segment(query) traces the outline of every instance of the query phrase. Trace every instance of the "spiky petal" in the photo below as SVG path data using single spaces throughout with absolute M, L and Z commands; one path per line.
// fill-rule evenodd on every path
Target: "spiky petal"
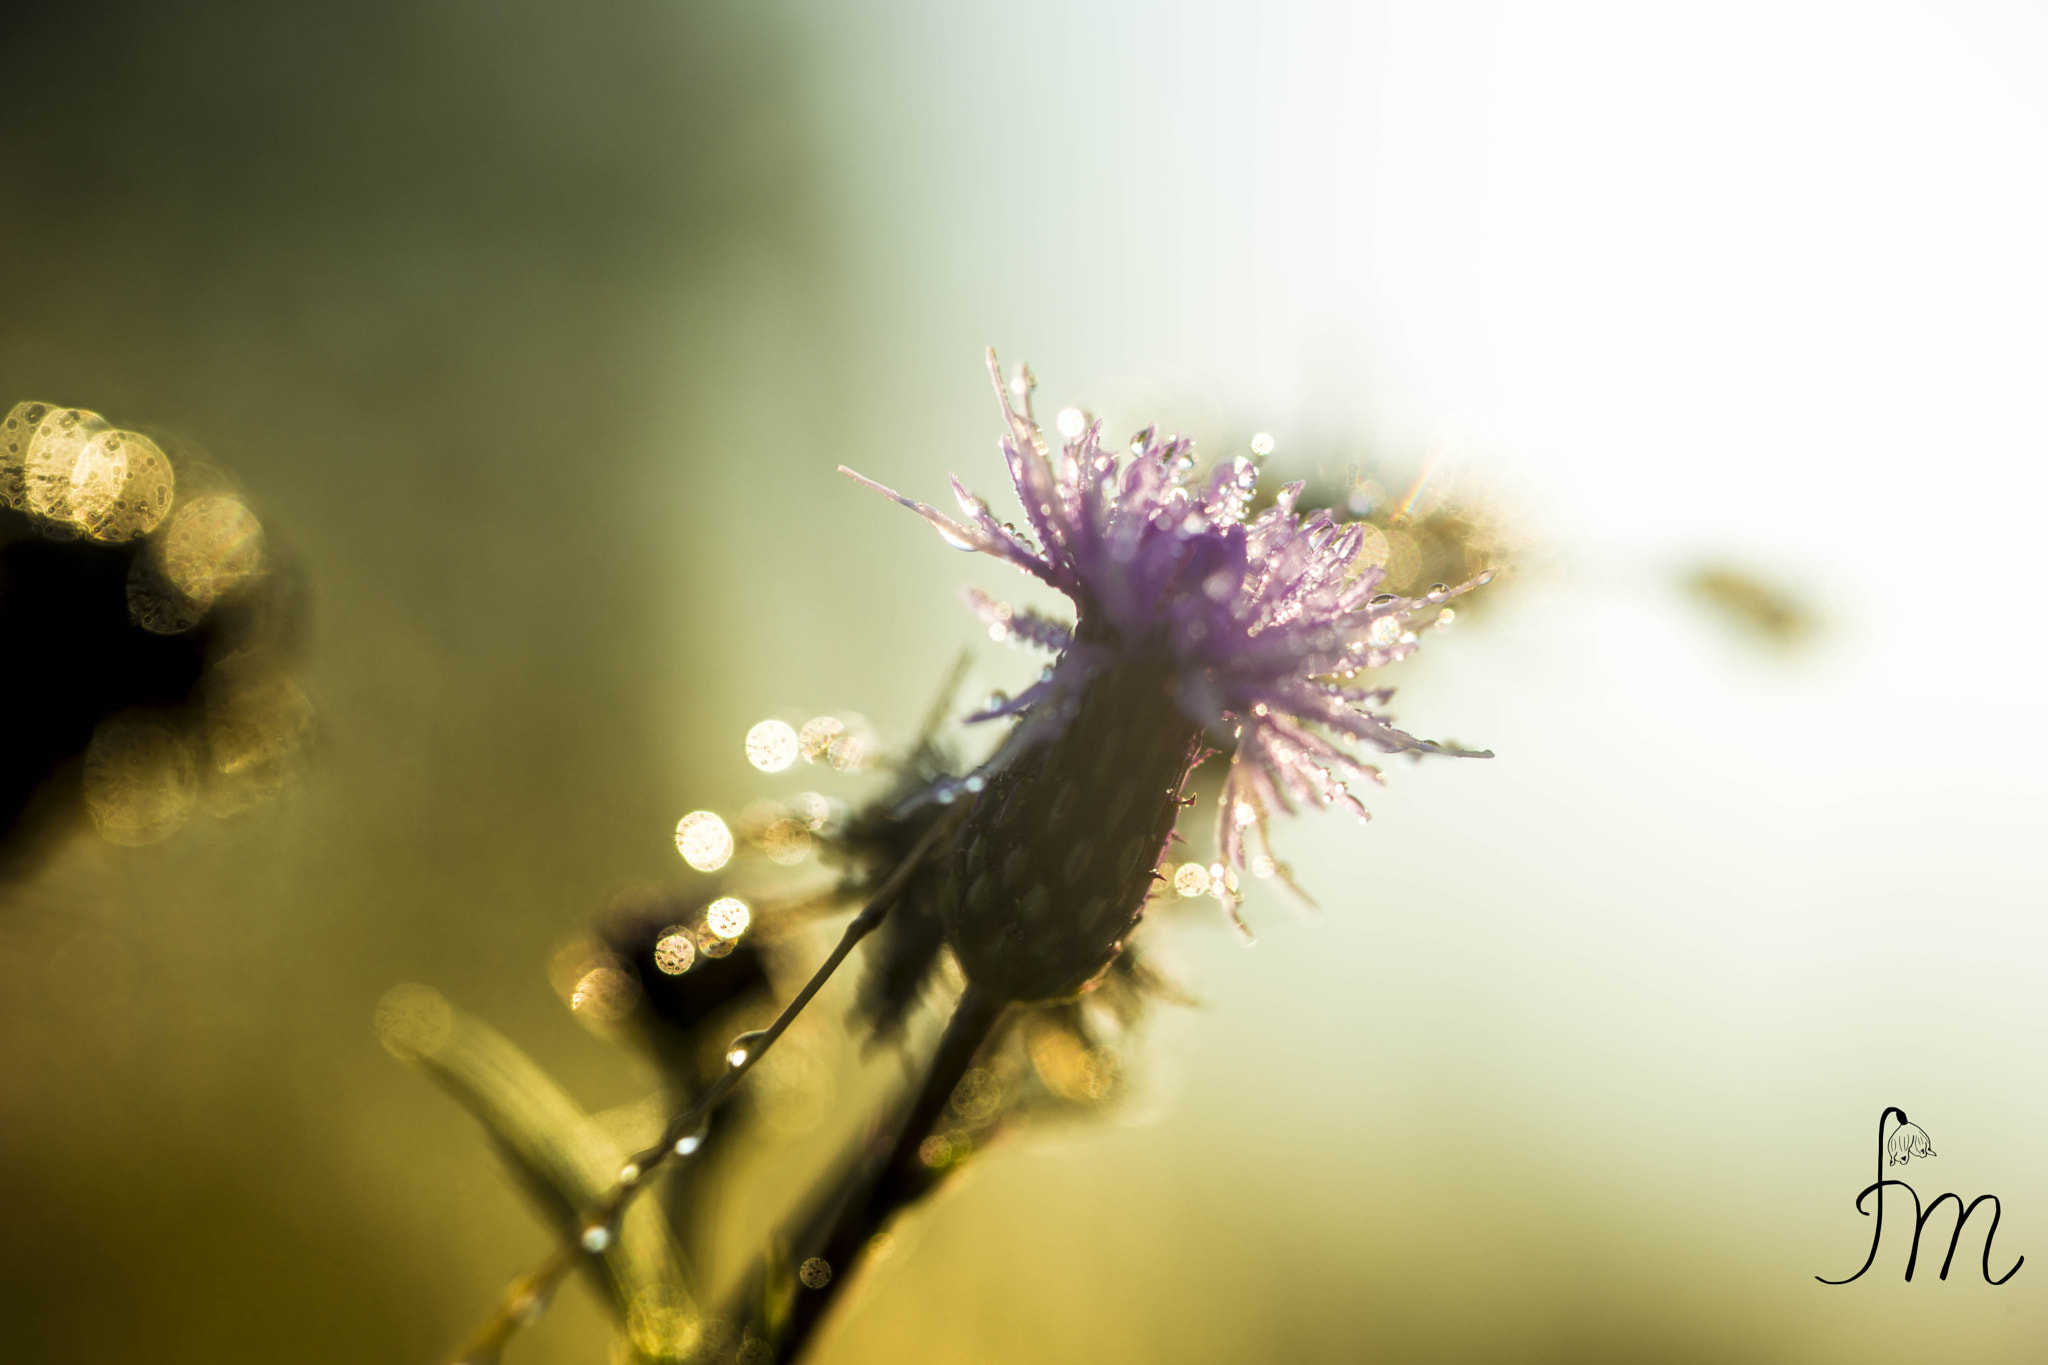
M 1236 870 L 1247 867 L 1248 841 L 1261 840 L 1271 808 L 1337 807 L 1366 816 L 1355 789 L 1380 777 L 1352 748 L 1491 757 L 1409 735 L 1370 709 L 1389 694 L 1350 685 L 1361 671 L 1394 662 L 1417 648 L 1416 628 L 1452 598 L 1487 581 L 1490 574 L 1411 598 L 1380 592 L 1384 570 L 1360 561 L 1363 529 L 1339 524 L 1327 510 L 1298 515 L 1299 482 L 1285 486 L 1272 506 L 1252 517 L 1257 463 L 1241 457 L 1220 463 L 1205 481 L 1195 481 L 1191 442 L 1149 429 L 1132 439 L 1128 458 L 1105 447 L 1099 420 L 1054 451 L 1031 414 L 1029 370 L 1007 387 L 992 349 L 986 357 L 1007 429 L 1000 446 L 1022 506 L 1026 530 L 1000 522 L 985 502 L 953 479 L 960 520 L 842 468 L 849 476 L 919 513 L 953 546 L 999 558 L 1065 594 L 1076 608 L 1079 629 L 1071 635 L 1038 620 L 1016 633 L 1062 652 L 1051 679 L 988 715 L 1028 714 L 1012 752 L 1044 740 L 1074 716 L 1089 681 L 1143 659 L 1184 721 L 1233 754 L 1216 831 L 1219 857 Z M 975 602 L 985 621 L 1017 621 L 1022 616 L 984 598 Z M 1222 893 L 1234 916 L 1235 885 L 1228 881 Z

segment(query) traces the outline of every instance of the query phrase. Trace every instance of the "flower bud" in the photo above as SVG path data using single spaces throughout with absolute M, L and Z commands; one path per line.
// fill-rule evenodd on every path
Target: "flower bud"
M 1179 790 L 1202 734 L 1168 695 L 1170 675 L 1159 663 L 1142 655 L 1099 667 L 1079 681 L 1064 717 L 1048 717 L 1050 731 L 993 774 L 954 848 L 956 895 L 950 900 L 949 936 L 962 968 L 975 985 L 1005 1000 L 1041 1000 L 1073 995 L 1111 961 L 1137 921 L 1180 807 Z

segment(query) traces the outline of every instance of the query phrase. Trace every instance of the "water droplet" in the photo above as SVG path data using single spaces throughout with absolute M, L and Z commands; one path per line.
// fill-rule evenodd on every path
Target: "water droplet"
M 1370 600 L 1371 605 L 1382 605 L 1393 602 L 1397 600 L 1396 594 L 1390 593 L 1383 593 L 1373 596 Z
M 1274 875 L 1277 870 L 1277 863 L 1271 856 L 1264 854 L 1255 855 L 1250 864 L 1250 869 L 1255 878 L 1267 879 Z
M 729 1065 L 736 1068 L 745 1065 L 766 1037 L 766 1030 L 755 1030 L 740 1034 L 734 1038 L 729 1046 L 726 1056 Z
M 1269 433 L 1262 432 L 1255 435 L 1251 440 L 1250 447 L 1254 454 L 1263 457 L 1271 454 L 1275 447 L 1274 437 Z
M 704 1124 L 692 1132 L 679 1137 L 672 1147 L 676 1156 L 686 1158 L 695 1154 L 702 1146 L 708 1133 L 708 1124 Z
M 957 550 L 970 552 L 978 549 L 977 545 L 945 524 L 935 524 L 935 528 L 943 541 L 949 546 Z
M 1063 437 L 1069 440 L 1077 439 L 1085 429 L 1087 422 L 1085 414 L 1077 408 L 1069 407 L 1061 410 L 1056 417 L 1056 427 Z
M 984 702 L 982 709 L 986 711 L 995 711 L 1007 705 L 1011 699 L 1008 693 L 1001 689 L 994 689 L 988 695 Z
M 637 1164 L 630 1162 L 621 1167 L 618 1177 L 619 1185 L 630 1187 L 637 1184 L 642 1173 L 640 1168 Z
M 580 1238 L 581 1244 L 585 1250 L 593 1254 L 602 1253 L 612 1245 L 613 1235 L 609 1228 L 602 1225 L 593 1225 L 584 1229 Z
M 1456 619 L 1455 610 L 1447 607 L 1441 610 L 1433 624 L 1437 629 L 1447 629 Z
M 751 727 L 744 741 L 746 755 L 754 767 L 765 772 L 780 772 L 791 766 L 799 755 L 799 742 L 796 730 L 780 720 L 765 720 Z
M 977 773 L 969 776 L 965 779 L 963 785 L 966 791 L 973 793 L 978 793 L 986 787 L 986 780 L 981 774 Z

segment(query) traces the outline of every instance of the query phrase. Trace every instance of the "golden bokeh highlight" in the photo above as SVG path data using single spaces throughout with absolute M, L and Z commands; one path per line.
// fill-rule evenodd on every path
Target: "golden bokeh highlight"
M 202 496 L 178 507 L 159 546 L 161 567 L 170 584 L 202 608 L 261 570 L 264 560 L 262 530 L 255 516 L 236 498 L 223 494 Z
M 603 1024 L 615 1023 L 630 1013 L 639 1001 L 639 985 L 630 973 L 615 966 L 606 965 L 591 968 L 578 979 L 571 991 L 569 1006 L 581 1018 Z
M 678 851 L 690 867 L 701 872 L 714 872 L 725 866 L 734 853 L 734 839 L 723 819 L 713 812 L 700 810 L 687 814 L 678 822 L 675 835 Z
M 747 904 L 739 898 L 727 896 L 717 899 L 708 906 L 705 913 L 705 923 L 707 928 L 718 937 L 726 939 L 737 939 L 746 931 L 751 922 L 751 911 Z
M 655 945 L 653 956 L 657 969 L 666 975 L 677 976 L 688 972 L 694 963 L 697 951 L 696 943 L 685 926 L 672 926 L 662 932 Z
M 1184 897 L 1197 897 L 1208 893 L 1211 888 L 1211 878 L 1209 870 L 1201 864 L 1191 862 L 1182 865 L 1173 873 L 1173 885 L 1178 894 Z
M 96 728 L 86 752 L 83 777 L 85 804 L 97 829 L 111 842 L 131 846 L 151 844 L 166 837 L 190 819 L 198 799 L 198 775 L 191 744 L 175 729 L 147 713 L 126 712 L 109 718 Z
M 27 510 L 25 462 L 28 444 L 51 405 L 35 402 L 22 402 L 16 404 L 0 422 L 0 506 L 15 510 Z
M 162 522 L 171 508 L 176 481 L 169 461 L 160 448 L 145 436 L 122 430 L 104 430 L 94 434 L 74 461 L 62 514 L 96 540 L 116 543 L 146 535 Z
M 1033 1070 L 1049 1092 L 1062 1099 L 1077 1103 L 1102 1101 L 1113 1095 L 1122 1074 L 1122 1059 L 1115 1049 L 1105 1046 L 1088 1046 L 1070 1030 L 1043 1025 L 1030 1031 L 1027 1049 Z
M 771 719 L 760 722 L 749 730 L 744 745 L 749 762 L 763 772 L 780 772 L 790 767 L 799 756 L 800 744 L 797 732 L 785 722 Z
M 802 792 L 793 797 L 789 804 L 808 830 L 815 832 L 822 830 L 834 820 L 834 804 L 831 799 L 817 792 Z
M 655 1285 L 643 1289 L 635 1295 L 626 1312 L 627 1338 L 640 1359 L 662 1361 L 687 1359 L 695 1352 L 703 1336 L 703 1321 L 700 1313 L 684 1294 L 671 1286 Z
M 781 866 L 792 866 L 803 861 L 811 849 L 811 833 L 806 821 L 790 818 L 780 818 L 769 823 L 758 834 L 757 841 L 769 860 Z
M 815 718 L 805 723 L 798 735 L 801 754 L 806 761 L 815 762 L 825 761 L 834 742 L 846 734 L 847 726 L 835 717 L 825 716 Z
M 47 408 L 26 442 L 23 454 L 24 509 L 46 520 L 47 530 L 62 537 L 76 534 L 76 527 L 69 514 L 73 473 L 83 451 L 107 424 L 99 414 L 75 408 Z
M 214 666 L 203 683 L 206 749 L 210 764 L 205 791 L 206 806 L 215 815 L 233 814 L 279 794 L 295 775 L 313 739 L 314 723 L 312 704 L 282 661 L 259 649 L 235 653 Z

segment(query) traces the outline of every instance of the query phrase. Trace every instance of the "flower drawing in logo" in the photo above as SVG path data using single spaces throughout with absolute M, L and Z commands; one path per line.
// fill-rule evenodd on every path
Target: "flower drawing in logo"
M 1936 1155 L 1926 1131 L 1918 1125 L 1904 1121 L 1901 1114 L 1902 1121 L 1889 1137 L 1887 1144 L 1888 1165 L 1906 1165 L 1914 1157 L 1930 1158 Z

